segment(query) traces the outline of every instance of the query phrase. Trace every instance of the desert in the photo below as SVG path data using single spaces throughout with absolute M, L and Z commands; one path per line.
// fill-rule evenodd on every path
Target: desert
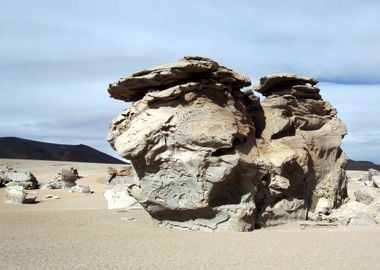
M 0 161 L 0 269 L 349 269 L 379 269 L 380 235 L 380 126 L 379 110 L 380 90 L 380 34 L 380 2 L 368 0 L 356 1 L 225 1 L 204 0 L 200 1 L 136 1 L 17 0 L 3 1 L 0 22 Z
M 173 230 L 153 225 L 149 216 L 144 210 L 108 210 L 103 193 L 106 189 L 107 164 L 83 163 L 73 162 L 0 159 L 0 165 L 26 169 L 32 172 L 40 181 L 51 179 L 62 166 L 75 167 L 83 177 L 78 180 L 78 184 L 85 184 L 90 186 L 94 193 L 87 195 L 71 193 L 66 190 L 38 190 L 38 203 L 33 204 L 11 205 L 0 201 L 1 247 L 0 260 L 2 269 L 180 269 L 250 269 L 258 267 L 265 269 L 374 269 L 378 262 L 376 254 L 380 251 L 380 228 L 376 226 L 326 226 L 302 226 L 298 224 L 280 225 L 247 233 L 225 232 L 215 233 Z M 53 200 L 43 198 L 48 194 L 58 195 L 61 199 Z M 4 197 L 4 189 L 0 188 L 0 196 Z M 111 165 L 118 169 L 124 165 Z M 354 175 L 360 174 L 357 170 Z
M 371 269 L 376 266 L 376 252 L 380 251 L 380 172 L 375 169 L 348 171 L 348 156 L 341 149 L 342 140 L 347 134 L 347 129 L 336 109 L 319 94 L 318 79 L 287 73 L 265 75 L 253 89 L 241 89 L 251 85 L 250 79 L 208 58 L 196 56 L 186 56 L 178 61 L 143 70 L 110 84 L 108 90 L 111 97 L 133 103 L 111 121 L 107 140 L 112 148 L 123 158 L 124 162 L 81 144 L 76 146 L 54 144 L 15 138 L 3 138 L 2 155 L 13 157 L 30 156 L 30 159 L 0 159 L 0 196 L 5 199 L 0 203 L 1 223 L 1 252 L 2 269 L 179 269 L 238 269 L 259 267 L 266 269 Z M 100 163 L 79 162 L 92 157 Z M 45 160 L 36 160 L 40 155 Z
M 347 171 L 348 157 L 341 148 L 342 140 L 347 134 L 347 128 L 338 116 L 337 110 L 320 95 L 316 79 L 289 73 L 272 74 L 262 77 L 259 84 L 248 90 L 243 88 L 251 85 L 250 79 L 208 58 L 196 56 L 187 56 L 174 63 L 166 64 L 143 70 L 110 84 L 108 91 L 113 98 L 132 103 L 111 121 L 107 139 L 110 145 L 128 164 L 116 158 L 117 164 L 110 164 L 114 158 L 84 145 L 74 146 L 54 144 L 14 138 L 3 138 L 2 156 L 20 157 L 28 151 L 30 159 L 0 159 L 0 195 L 5 199 L 1 203 L 1 257 L 4 269 L 158 269 L 240 269 L 244 268 L 287 269 L 370 269 L 376 265 L 376 253 L 380 247 L 377 235 L 380 231 L 380 172 L 372 168 L 364 171 Z M 91 157 L 101 163 L 77 162 Z M 45 159 L 37 161 L 36 153 Z

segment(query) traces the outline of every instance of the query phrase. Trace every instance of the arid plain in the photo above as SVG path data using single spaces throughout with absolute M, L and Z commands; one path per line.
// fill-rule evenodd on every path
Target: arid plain
M 30 170 L 41 183 L 50 181 L 61 168 L 72 166 L 77 168 L 82 177 L 77 183 L 89 185 L 94 193 L 87 195 L 69 192 L 65 190 L 36 190 L 38 196 L 36 204 L 11 205 L 5 204 L 3 199 L 0 202 L 1 250 L 0 255 L 1 269 L 256 269 L 376 269 L 378 265 L 377 255 L 380 251 L 380 227 L 312 227 L 296 224 L 279 226 L 254 231 L 250 233 L 222 232 L 213 233 L 171 230 L 154 226 L 148 214 L 141 210 L 120 211 L 108 210 L 103 194 L 107 187 L 105 183 L 108 164 L 61 162 L 29 160 L 14 160 L 0 159 L 0 167 L 9 165 L 17 169 Z M 55 200 L 43 198 L 48 194 L 58 195 L 61 199 Z M 4 199 L 4 188 L 0 192 L 0 197 Z M 118 169 L 123 165 L 111 165 Z

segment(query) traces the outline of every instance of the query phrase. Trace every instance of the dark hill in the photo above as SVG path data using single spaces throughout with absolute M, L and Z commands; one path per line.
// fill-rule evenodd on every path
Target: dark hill
M 77 145 L 69 145 L 48 143 L 12 137 L 4 137 L 0 139 L 0 158 L 21 159 L 51 160 L 60 161 L 92 162 L 95 163 L 105 163 L 124 164 L 124 162 L 111 156 L 83 144 Z
M 349 160 L 346 169 L 349 170 L 367 170 L 371 168 L 380 171 L 380 165 L 376 164 L 372 162 L 366 161 L 359 161 Z

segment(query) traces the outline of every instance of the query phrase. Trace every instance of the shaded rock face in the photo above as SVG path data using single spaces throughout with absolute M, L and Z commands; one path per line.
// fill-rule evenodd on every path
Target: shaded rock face
M 344 169 L 346 158 L 340 147 L 341 141 L 347 130 L 330 104 L 321 100 L 315 79 L 287 74 L 265 76 L 256 90 L 268 97 L 262 101 L 250 91 L 241 92 L 242 87 L 250 85 L 250 80 L 222 66 L 210 59 L 198 57 L 186 57 L 178 62 L 145 70 L 110 85 L 109 92 L 112 97 L 126 101 L 134 101 L 131 107 L 124 111 L 112 121 L 108 139 L 112 147 L 123 157 L 131 160 L 137 184 L 129 184 L 128 191 L 150 214 L 156 222 L 164 226 L 200 230 L 224 230 L 249 231 L 257 227 L 270 225 L 307 218 L 308 211 L 313 211 L 319 199 L 324 198 L 334 207 L 338 207 L 346 195 Z

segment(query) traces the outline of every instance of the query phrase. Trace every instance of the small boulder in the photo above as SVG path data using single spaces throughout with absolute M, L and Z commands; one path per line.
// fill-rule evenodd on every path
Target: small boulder
M 131 196 L 129 194 L 126 188 L 121 186 L 116 186 L 111 189 L 106 190 L 104 193 L 104 197 L 105 197 L 107 201 L 107 205 L 108 209 L 142 209 L 142 206 Z
M 348 225 L 351 226 L 375 226 L 376 224 L 376 220 L 372 217 L 365 216 L 363 217 L 355 217 L 351 218 L 351 219 Z
M 76 186 L 76 180 L 79 179 L 79 175 L 77 169 L 73 168 L 69 168 L 71 169 L 62 169 L 54 178 L 54 180 L 46 184 L 41 187 L 43 189 L 62 189 L 71 188 L 75 186 Z
M 373 187 L 371 188 L 375 187 L 375 186 L 373 182 L 374 181 L 365 181 L 363 182 L 360 183 L 364 186 L 371 187 Z
M 347 179 L 349 181 L 362 182 L 371 181 L 371 176 L 369 172 L 367 171 L 352 171 L 348 170 L 350 171 L 346 171 Z
M 279 175 L 275 175 L 271 180 L 270 185 L 269 183 L 269 188 L 271 192 L 271 194 L 275 195 L 280 194 L 285 191 L 290 187 L 290 183 L 289 179 Z
M 31 193 L 29 194 L 25 191 L 23 186 L 20 186 L 16 185 L 14 186 L 10 186 L 6 188 L 5 193 L 5 203 L 8 204 L 17 204 L 30 203 L 34 203 L 37 197 L 35 193 Z
M 31 172 L 25 171 L 18 171 L 12 168 L 8 167 L 7 168 L 0 170 L 0 185 L 13 186 L 21 186 L 25 189 L 37 189 L 38 187 L 38 182 L 36 178 Z
M 62 188 L 61 181 L 52 181 L 46 184 L 41 185 L 41 189 L 60 189 Z
M 373 185 L 377 188 L 380 188 L 380 175 L 373 175 L 372 178 Z
M 331 208 L 331 203 L 328 199 L 324 198 L 320 198 L 318 201 L 314 212 L 318 214 L 328 215 L 330 213 L 332 206 Z
M 368 172 L 371 176 L 375 176 L 376 175 L 380 176 L 380 171 L 370 168 L 368 171 Z
M 278 202 L 272 207 L 267 207 L 266 211 L 269 219 L 267 221 L 265 225 L 268 226 L 288 223 L 295 220 L 306 220 L 306 216 L 307 214 L 305 205 L 304 200 L 301 200 L 294 198 L 290 199 L 283 199 Z
M 86 185 L 77 185 L 70 188 L 71 193 L 72 192 L 79 193 L 87 194 L 91 193 L 90 187 Z
M 26 197 L 26 192 L 25 192 L 23 187 L 21 186 L 10 186 L 5 189 L 5 203 L 10 204 L 22 204 L 24 201 Z
M 364 186 L 355 191 L 354 194 L 357 202 L 362 203 L 368 205 L 370 205 L 376 198 L 379 195 L 377 191 L 372 188 L 367 186 Z
M 350 201 L 345 204 L 340 207 L 340 208 L 333 211 L 332 216 L 343 225 L 358 226 L 370 225 L 376 222 L 376 214 L 373 208 L 368 205 L 354 201 Z

